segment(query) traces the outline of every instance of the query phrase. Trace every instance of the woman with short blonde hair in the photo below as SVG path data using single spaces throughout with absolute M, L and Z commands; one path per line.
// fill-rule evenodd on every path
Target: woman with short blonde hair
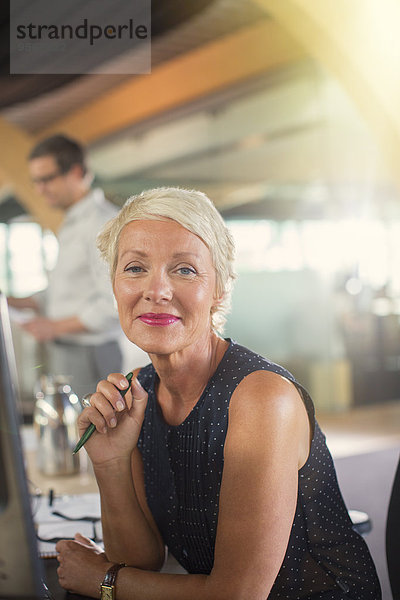
M 98 246 L 103 257 L 109 266 L 111 279 L 114 280 L 117 258 L 119 237 L 122 230 L 127 223 L 136 220 L 149 220 L 172 219 L 200 238 L 210 250 L 217 276 L 217 288 L 223 299 L 216 309 L 212 319 L 213 328 L 221 333 L 231 304 L 231 294 L 235 276 L 233 268 L 234 258 L 234 244 L 233 239 L 221 216 L 215 209 L 214 205 L 204 193 L 194 190 L 186 190 L 179 188 L 166 188 L 161 187 L 143 192 L 128 199 L 118 215 L 102 231 L 98 237 Z
M 136 371 L 131 382 L 117 372 L 100 382 L 78 421 L 81 435 L 91 423 L 97 429 L 86 445 L 100 489 L 105 553 L 84 536 L 58 543 L 60 583 L 64 588 L 88 596 L 106 598 L 121 600 L 306 600 L 379 600 L 380 590 L 375 569 L 363 539 L 354 531 L 337 484 L 333 462 L 315 417 L 311 397 L 288 371 L 219 333 L 229 302 L 233 278 L 233 242 L 224 222 L 208 198 L 203 193 L 173 188 L 160 188 L 132 197 L 99 236 L 99 247 L 109 263 L 121 325 L 128 339 L 147 352 L 152 363 Z M 188 574 L 159 573 L 168 548 Z M 249 317 L 254 318 L 251 302 L 249 297 Z

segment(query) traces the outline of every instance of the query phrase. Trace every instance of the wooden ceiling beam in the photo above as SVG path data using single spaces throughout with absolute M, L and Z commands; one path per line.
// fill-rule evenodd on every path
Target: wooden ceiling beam
M 182 106 L 190 102 L 289 63 L 302 59 L 305 55 L 304 48 L 272 20 L 266 19 L 254 25 L 240 30 L 162 64 L 154 69 L 150 75 L 137 76 L 58 121 L 41 133 L 40 138 L 60 131 L 76 137 L 86 143 L 90 143 L 166 111 Z
M 400 70 L 400 46 L 398 34 L 398 24 L 400 20 L 400 3 L 396 0 L 317 0 L 252 0 L 261 7 L 295 39 L 302 44 L 306 51 L 336 77 L 347 91 L 373 132 L 383 152 L 395 183 L 400 189 L 400 87 L 398 74 Z
M 29 176 L 26 159 L 33 144 L 32 139 L 26 134 L 18 128 L 12 125 L 0 117 L 0 163 L 1 167 L 0 180 L 4 185 L 10 185 L 14 192 L 17 199 L 41 226 L 56 231 L 60 224 L 62 219 L 62 213 L 54 208 L 48 206 L 44 199 L 36 192 Z

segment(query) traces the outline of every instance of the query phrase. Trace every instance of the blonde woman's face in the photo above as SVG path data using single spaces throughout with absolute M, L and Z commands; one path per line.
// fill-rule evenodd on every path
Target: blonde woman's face
M 216 295 L 216 277 L 210 252 L 202 240 L 174 221 L 170 220 L 164 221 L 144 220 L 131 222 L 124 227 L 120 235 L 117 265 L 114 280 L 114 292 L 116 299 L 122 328 L 129 339 L 148 353 L 161 354 L 169 354 L 180 351 L 189 346 L 208 337 L 211 333 L 211 310 L 218 302 Z

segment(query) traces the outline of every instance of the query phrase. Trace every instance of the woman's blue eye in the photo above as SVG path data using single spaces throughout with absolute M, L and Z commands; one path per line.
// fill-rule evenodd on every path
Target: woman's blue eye
M 142 267 L 135 265 L 134 265 L 126 268 L 125 271 L 131 271 L 133 273 L 138 273 L 142 271 Z
M 188 267 L 180 267 L 179 270 L 182 274 L 187 275 L 195 274 L 196 273 L 195 270 Z

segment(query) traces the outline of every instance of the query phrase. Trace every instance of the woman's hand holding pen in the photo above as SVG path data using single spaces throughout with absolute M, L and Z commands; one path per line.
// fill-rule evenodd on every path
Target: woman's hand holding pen
M 132 379 L 130 387 L 123 398 L 119 392 L 128 389 L 129 383 L 124 375 L 117 373 L 111 373 L 106 380 L 102 380 L 98 383 L 96 392 L 91 396 L 90 401 L 91 406 L 84 409 L 78 419 L 79 434 L 82 435 L 92 422 L 97 430 L 86 443 L 85 447 L 94 465 L 99 463 L 120 458 L 128 458 L 137 443 L 143 421 L 148 395 L 135 377 Z

